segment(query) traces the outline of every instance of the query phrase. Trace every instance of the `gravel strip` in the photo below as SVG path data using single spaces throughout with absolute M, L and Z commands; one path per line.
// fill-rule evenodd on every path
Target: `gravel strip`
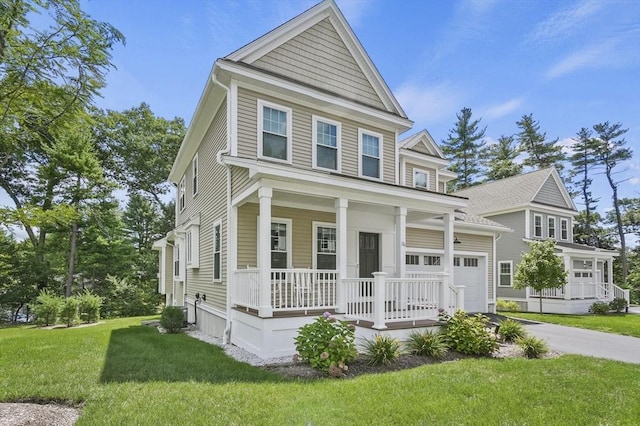
M 80 409 L 65 406 L 50 404 L 18 403 L 0 403 L 0 425 L 5 426 L 71 426 L 76 422 L 80 415 Z

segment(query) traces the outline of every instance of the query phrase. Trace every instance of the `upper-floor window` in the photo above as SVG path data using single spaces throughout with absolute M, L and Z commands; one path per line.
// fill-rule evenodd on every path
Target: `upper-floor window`
M 192 161 L 192 195 L 195 196 L 198 192 L 198 154 L 196 153 Z
M 429 189 L 429 172 L 422 170 L 413 168 L 413 186 L 416 188 Z
M 292 110 L 288 108 L 258 100 L 258 156 L 261 158 L 268 158 L 291 163 L 292 149 L 291 137 L 292 127 Z
M 560 235 L 562 240 L 567 240 L 568 238 L 568 220 L 564 218 L 562 218 L 560 219 L 561 225 L 561 233 Z
M 534 236 L 537 237 L 541 238 L 542 236 L 542 216 L 535 213 L 534 218 Z
M 179 184 L 179 199 L 178 203 L 179 207 L 179 211 L 183 211 L 185 209 L 186 203 L 185 197 L 186 195 L 186 184 L 185 177 L 183 176 Z
M 214 281 L 221 281 L 221 250 L 222 236 L 221 232 L 222 228 L 222 222 L 217 220 L 214 224 L 214 242 L 213 246 L 214 256 L 214 268 L 213 275 Z
M 360 176 L 381 180 L 382 180 L 382 135 L 366 131 L 360 129 L 359 134 L 360 146 L 359 144 L 360 156 Z
M 186 234 L 186 240 L 185 244 L 186 252 L 186 262 L 189 266 L 192 262 L 193 248 L 192 243 L 193 245 L 193 235 L 192 231 L 188 231 Z
M 340 152 L 341 124 L 337 122 L 313 116 L 313 167 L 317 168 L 340 171 Z
M 555 217 L 548 217 L 548 237 L 551 238 L 555 239 L 556 237 L 556 221 Z
M 513 261 L 501 261 L 497 264 L 499 264 L 499 286 L 507 286 L 511 287 L 513 280 Z
M 315 255 L 316 257 L 315 268 L 319 269 L 336 270 L 336 259 L 337 239 L 336 228 L 334 224 L 314 223 L 315 233 L 314 231 L 315 245 Z

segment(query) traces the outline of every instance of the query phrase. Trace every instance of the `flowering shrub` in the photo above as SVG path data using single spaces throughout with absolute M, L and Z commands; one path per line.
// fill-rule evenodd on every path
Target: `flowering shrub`
M 314 322 L 301 327 L 295 340 L 296 348 L 298 354 L 297 358 L 308 362 L 313 368 L 329 372 L 331 376 L 342 376 L 348 368 L 347 364 L 357 357 L 355 341 L 354 327 L 346 322 L 337 320 L 330 313 L 326 312 Z
M 389 365 L 396 361 L 401 353 L 399 341 L 388 336 L 376 335 L 373 340 L 365 340 L 364 347 L 364 352 L 369 356 L 369 365 Z
M 441 320 L 446 322 L 443 333 L 446 341 L 449 348 L 463 354 L 488 356 L 493 353 L 497 348 L 498 344 L 494 336 L 490 330 L 489 318 L 479 314 L 472 316 L 467 315 L 465 311 L 458 310 L 452 317 L 442 311 L 440 316 Z

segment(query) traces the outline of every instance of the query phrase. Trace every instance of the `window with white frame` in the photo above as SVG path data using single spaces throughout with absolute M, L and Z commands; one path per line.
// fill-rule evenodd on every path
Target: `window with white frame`
M 364 131 L 360 129 L 359 131 L 360 147 L 360 176 L 382 180 L 382 135 L 376 134 L 372 132 Z
M 429 172 L 422 170 L 413 168 L 413 186 L 416 188 L 429 189 Z
M 189 232 L 186 232 L 185 244 L 185 248 L 186 260 L 187 265 L 190 265 L 192 262 L 193 246 L 192 248 L 193 240 L 193 235 L 192 231 L 187 231 Z
M 179 202 L 178 200 L 179 207 L 179 211 L 183 211 L 185 209 L 186 203 L 185 197 L 186 195 L 186 186 L 185 177 L 183 176 L 179 183 Z
M 196 153 L 192 161 L 192 195 L 195 196 L 198 192 L 198 154 Z
M 453 262 L 453 266 L 458 267 L 460 266 L 460 257 L 454 257 Z
M 258 151 L 259 157 L 273 159 L 286 162 L 291 162 L 291 155 L 292 109 L 265 102 L 258 100 L 258 134 L 259 144 Z
M 271 224 L 271 268 L 276 269 L 286 269 L 288 266 L 288 257 L 290 248 L 289 245 L 290 236 L 288 234 L 288 229 L 287 222 L 279 222 L 273 221 Z
M 413 255 L 407 254 L 406 257 L 406 265 L 419 265 L 419 255 Z
M 560 219 L 561 227 L 561 233 L 560 235 L 562 240 L 568 240 L 568 220 L 564 218 L 562 218 Z
M 510 287 L 512 286 L 513 278 L 513 266 L 512 261 L 498 261 L 499 269 L 499 286 Z
M 537 214 L 534 214 L 534 236 L 537 237 L 541 238 L 542 236 L 542 216 Z
M 314 240 L 316 261 L 315 262 L 315 268 L 317 269 L 336 270 L 336 251 L 337 237 L 335 224 L 314 223 Z
M 173 253 L 174 259 L 173 257 L 174 263 L 174 277 L 179 277 L 180 275 L 180 248 L 179 244 L 175 244 L 174 246 Z
M 548 238 L 552 238 L 555 239 L 556 237 L 556 218 L 554 217 L 548 217 L 548 234 L 547 232 Z
M 313 167 L 327 170 L 340 171 L 340 151 L 341 123 L 313 116 Z
M 463 266 L 466 267 L 478 267 L 478 258 L 470 258 L 466 257 L 464 258 L 463 259 Z
M 214 222 L 213 249 L 214 254 L 213 275 L 214 282 L 218 282 L 221 281 L 221 267 L 222 269 L 221 260 L 222 231 L 222 223 L 223 222 L 219 221 Z
M 424 265 L 427 266 L 440 266 L 441 264 L 441 256 L 440 256 L 426 255 L 428 256 L 424 256 Z

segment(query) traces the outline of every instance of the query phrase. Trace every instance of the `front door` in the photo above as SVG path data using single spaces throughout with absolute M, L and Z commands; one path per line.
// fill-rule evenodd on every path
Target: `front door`
M 372 273 L 380 270 L 379 265 L 379 234 L 359 232 L 359 278 L 371 278 L 373 277 Z

